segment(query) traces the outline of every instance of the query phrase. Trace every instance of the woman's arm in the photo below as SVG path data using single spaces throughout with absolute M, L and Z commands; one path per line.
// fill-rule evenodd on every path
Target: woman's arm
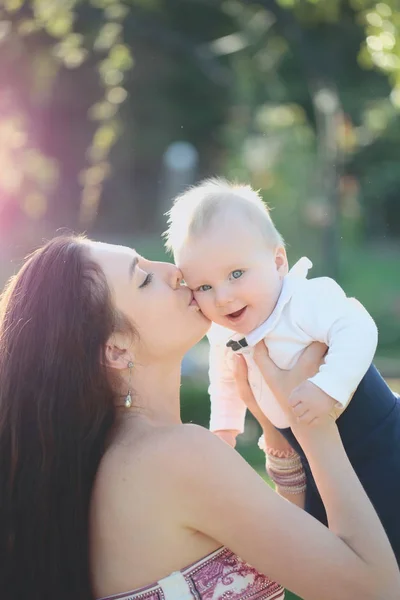
M 288 413 L 292 430 L 305 451 L 326 510 L 330 529 L 344 540 L 358 541 L 352 546 L 362 557 L 362 550 L 375 543 L 377 548 L 381 542 L 383 553 L 389 545 L 386 534 L 376 536 L 372 523 L 377 521 L 380 531 L 385 533 L 375 512 L 351 466 L 343 447 L 336 426 L 334 430 L 339 443 L 335 445 L 334 452 L 327 452 L 328 447 L 324 435 L 332 433 L 332 425 L 337 416 L 334 410 L 330 415 L 320 418 L 315 426 L 304 425 L 296 417 L 296 409 Z M 272 391 L 282 405 L 287 404 L 289 397 L 302 380 L 313 375 L 318 369 L 322 359 L 322 354 L 327 348 L 322 344 L 314 343 L 304 351 L 297 364 L 289 371 L 280 370 L 270 358 L 264 344 L 258 344 L 253 357 Z M 343 484 L 345 476 L 354 481 L 353 487 L 347 489 Z M 394 564 L 394 572 L 399 578 L 399 569 L 393 561 L 393 552 L 390 564 Z M 338 451 L 343 455 L 344 460 L 336 461 Z M 365 519 L 368 513 L 372 520 L 368 526 Z M 328 470 L 332 477 L 325 477 Z
M 165 448 L 170 467 L 168 474 L 173 501 L 183 523 L 191 529 L 204 533 L 229 548 L 259 570 L 307 600 L 352 600 L 360 598 L 364 600 L 397 600 L 400 596 L 400 576 L 394 556 L 380 522 L 350 464 L 342 445 L 335 422 L 327 417 L 318 427 L 292 425 L 307 455 L 327 512 L 330 531 L 312 517 L 275 494 L 238 454 L 207 431 L 199 427 L 187 425 L 180 427 L 178 436 L 174 435 Z M 300 367 L 286 375 L 276 369 L 266 352 L 260 361 L 263 372 L 283 400 L 296 385 Z M 309 357 L 306 351 L 302 360 L 306 363 Z
M 285 457 L 298 457 L 289 442 L 284 437 L 272 424 L 261 409 L 255 398 L 248 381 L 247 363 L 241 355 L 235 355 L 235 364 L 233 369 L 238 393 L 242 400 L 254 417 L 259 423 L 263 431 L 263 438 L 259 443 L 260 448 L 265 452 L 266 458 L 266 470 L 270 476 L 268 465 L 270 454 L 274 457 Z M 305 490 L 295 492 L 297 493 L 288 492 L 285 487 L 274 482 L 275 489 L 278 494 L 301 508 L 305 507 Z
M 309 454 L 315 454 L 315 460 L 310 460 L 327 512 L 331 531 L 298 507 L 279 497 L 233 449 L 206 430 L 192 425 L 182 426 L 179 436 L 171 445 L 167 443 L 165 449 L 170 458 L 169 484 L 173 499 L 167 499 L 175 508 L 183 525 L 195 531 L 203 533 L 230 549 L 261 572 L 307 600 L 397 600 L 400 596 L 400 580 L 395 559 L 378 518 L 355 475 L 342 447 L 335 423 L 331 423 L 321 431 L 320 439 L 311 440 L 307 447 Z

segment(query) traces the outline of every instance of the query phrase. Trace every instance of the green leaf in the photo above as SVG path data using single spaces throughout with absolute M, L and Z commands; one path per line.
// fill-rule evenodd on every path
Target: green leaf
M 134 63 L 130 50 L 127 45 L 123 44 L 118 44 L 111 49 L 109 56 L 110 65 L 114 68 L 122 71 L 126 71 L 132 68 Z

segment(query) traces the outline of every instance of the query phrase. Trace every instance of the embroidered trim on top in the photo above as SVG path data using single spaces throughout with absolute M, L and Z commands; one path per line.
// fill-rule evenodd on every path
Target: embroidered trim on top
M 257 571 L 229 550 L 223 547 L 180 571 L 152 585 L 125 593 L 107 597 L 99 600 L 165 600 L 172 599 L 171 593 L 165 595 L 165 582 L 179 573 L 184 577 L 188 587 L 184 590 L 177 590 L 178 596 L 174 596 L 174 600 L 224 600 L 229 597 L 229 600 L 284 600 L 284 591 L 282 587 Z

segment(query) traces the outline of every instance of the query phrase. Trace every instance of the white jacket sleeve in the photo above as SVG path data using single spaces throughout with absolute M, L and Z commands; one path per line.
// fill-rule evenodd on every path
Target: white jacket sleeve
M 378 338 L 377 328 L 372 318 L 366 310 L 356 299 L 347 297 L 342 289 L 333 279 L 323 277 L 304 281 L 304 285 L 299 288 L 292 300 L 292 317 L 301 328 L 316 341 L 321 341 L 328 345 L 328 351 L 323 364 L 316 375 L 309 380 L 333 398 L 344 408 L 348 403 L 352 395 L 371 364 L 376 350 Z
M 209 392 L 211 404 L 210 431 L 225 430 L 235 430 L 240 432 L 244 432 L 244 426 L 246 410 L 246 406 L 239 396 L 234 377 L 232 368 L 233 352 L 222 343 L 215 343 L 209 339 L 210 343 L 209 366 Z

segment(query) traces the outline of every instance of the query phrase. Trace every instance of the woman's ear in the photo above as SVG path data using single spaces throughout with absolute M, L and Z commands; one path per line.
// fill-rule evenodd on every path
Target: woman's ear
M 280 246 L 276 249 L 275 256 L 275 261 L 278 273 L 283 277 L 288 273 L 288 262 L 285 248 L 284 246 Z
M 129 346 L 127 336 L 119 333 L 114 333 L 107 342 L 105 348 L 105 361 L 108 368 L 119 370 L 126 369 L 129 362 L 133 361 L 131 354 L 128 350 Z

